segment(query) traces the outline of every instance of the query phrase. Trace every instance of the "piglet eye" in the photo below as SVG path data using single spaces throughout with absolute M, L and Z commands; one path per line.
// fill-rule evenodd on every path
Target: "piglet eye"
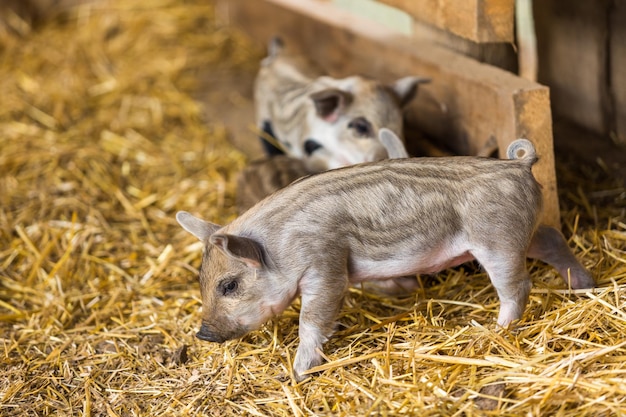
M 236 291 L 238 287 L 238 281 L 235 279 L 229 279 L 231 280 L 226 280 L 221 283 L 220 286 L 220 290 L 223 296 L 226 296 L 230 295 Z
M 353 129 L 358 137 L 369 137 L 373 136 L 373 130 L 371 125 L 369 121 L 362 117 L 359 117 L 354 119 L 348 124 L 348 128 Z

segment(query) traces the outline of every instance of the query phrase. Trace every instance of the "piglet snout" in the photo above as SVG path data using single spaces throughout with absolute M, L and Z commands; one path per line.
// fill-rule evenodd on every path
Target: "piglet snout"
M 212 342 L 221 343 L 225 341 L 225 339 L 217 335 L 209 329 L 207 325 L 203 323 L 199 331 L 197 332 L 196 337 L 201 340 L 206 341 Z

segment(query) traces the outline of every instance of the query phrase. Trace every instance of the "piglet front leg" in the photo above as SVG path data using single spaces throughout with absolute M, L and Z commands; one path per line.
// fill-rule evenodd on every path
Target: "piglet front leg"
M 322 350 L 323 345 L 333 333 L 335 321 L 341 307 L 348 282 L 347 273 L 339 274 L 332 271 L 317 271 L 309 270 L 303 278 L 300 289 L 301 295 L 301 308 L 299 322 L 299 337 L 300 343 L 297 350 L 293 366 L 295 379 L 299 382 L 307 378 L 306 371 L 322 363 L 322 357 L 318 350 Z
M 580 263 L 569 248 L 563 235 L 556 229 L 552 227 L 541 225 L 535 233 L 531 241 L 528 251 L 527 256 L 534 259 L 538 259 L 554 267 L 559 273 L 565 282 L 574 289 L 580 289 L 593 288 L 595 283 L 591 275 Z

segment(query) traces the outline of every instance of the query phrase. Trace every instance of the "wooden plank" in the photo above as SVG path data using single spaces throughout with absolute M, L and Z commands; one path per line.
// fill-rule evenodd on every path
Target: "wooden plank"
M 515 0 L 378 0 L 381 2 L 404 11 L 417 20 L 437 27 L 473 41 L 482 43 L 493 42 L 503 42 L 510 43 L 514 41 L 514 16 Z
M 222 0 L 221 6 L 227 8 L 230 19 L 257 40 L 264 43 L 272 36 L 279 34 L 289 43 L 304 51 L 321 66 L 334 76 L 345 76 L 356 73 L 388 81 L 411 74 L 431 77 L 434 82 L 422 88 L 407 113 L 408 120 L 430 136 L 442 140 L 457 153 L 472 155 L 489 152 L 497 144 L 502 158 L 508 144 L 516 138 L 525 136 L 536 144 L 540 157 L 534 171 L 544 190 L 544 223 L 559 227 L 559 212 L 552 145 L 551 115 L 548 88 L 520 78 L 500 69 L 483 64 L 442 47 L 401 36 L 389 29 L 341 10 L 329 3 L 307 0 Z
M 417 39 L 445 47 L 451 50 L 490 65 L 493 65 L 514 73 L 518 73 L 518 64 L 517 53 L 513 44 L 509 43 L 480 43 L 452 34 L 452 33 L 418 21 L 414 21 L 412 25 L 412 38 Z

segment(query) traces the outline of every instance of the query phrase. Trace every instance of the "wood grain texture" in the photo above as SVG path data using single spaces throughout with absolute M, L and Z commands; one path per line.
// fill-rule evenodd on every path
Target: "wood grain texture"
M 303 51 L 333 76 L 360 74 L 388 81 L 411 74 L 433 78 L 433 82 L 421 89 L 416 100 L 407 109 L 406 117 L 410 125 L 416 125 L 429 136 L 439 139 L 456 153 L 468 155 L 487 154 L 498 147 L 502 158 L 508 144 L 518 137 L 526 137 L 535 143 L 540 159 L 534 171 L 543 187 L 544 199 L 543 222 L 559 227 L 559 214 L 553 152 L 549 90 L 545 87 L 520 78 L 500 69 L 483 64 L 442 47 L 401 36 L 389 29 L 341 10 L 329 3 L 310 0 L 221 0 L 231 22 L 239 26 L 257 40 L 264 43 L 276 34 Z
M 514 42 L 514 0 L 378 0 L 381 2 L 397 8 L 407 13 L 416 20 L 432 25 L 473 41 L 482 43 L 491 42 Z
M 419 21 L 413 21 L 411 37 L 441 46 L 484 63 L 498 67 L 514 73 L 518 73 L 518 54 L 513 43 L 480 43 L 461 37 L 450 32 Z

